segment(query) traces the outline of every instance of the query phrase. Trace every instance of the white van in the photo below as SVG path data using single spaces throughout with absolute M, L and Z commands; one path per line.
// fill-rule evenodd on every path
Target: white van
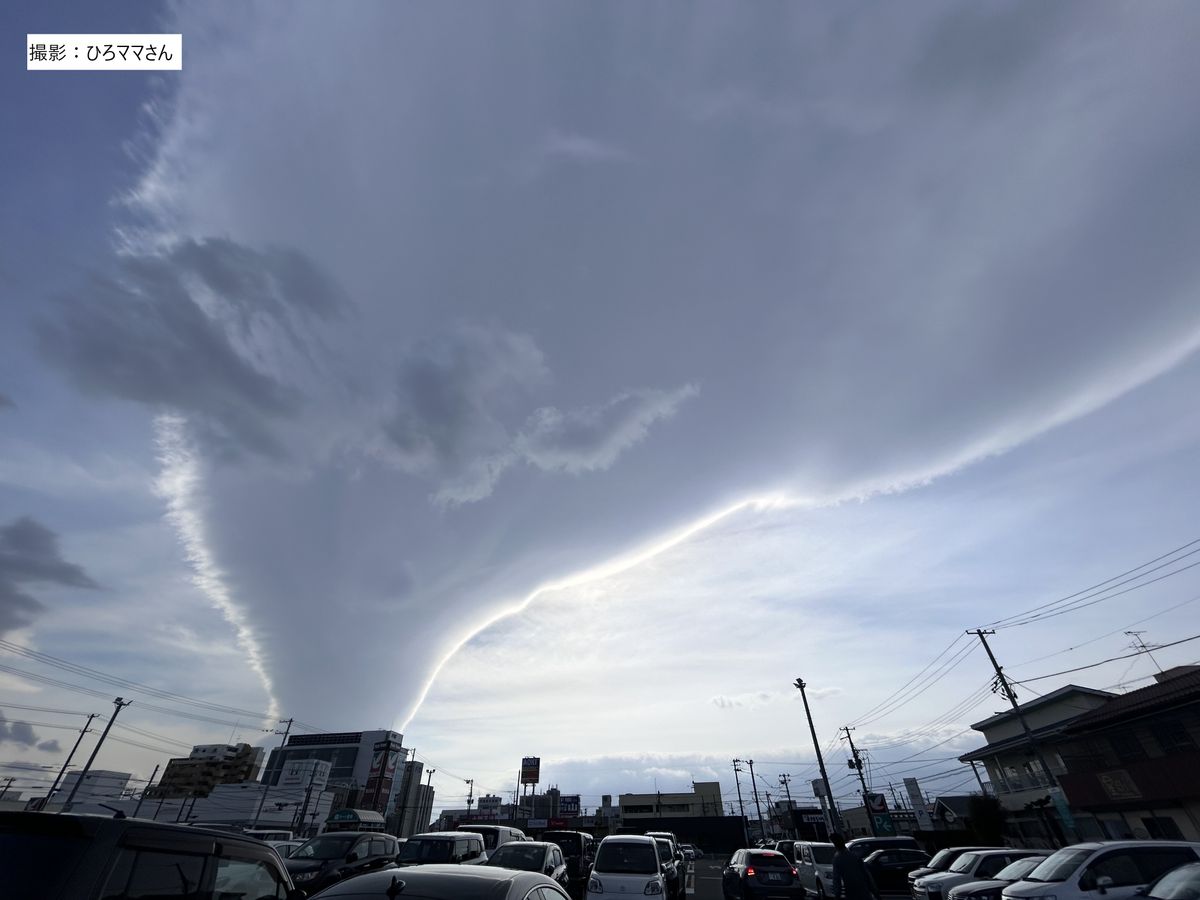
M 1175 867 L 1200 860 L 1200 843 L 1143 840 L 1139 841 L 1114 841 L 1081 843 L 1058 850 L 1047 858 L 1020 881 L 1005 888 L 1002 893 L 1003 900 L 1097 900 L 1131 900 L 1140 889 Z
M 458 827 L 455 831 L 476 833 L 483 837 L 485 850 L 489 853 L 504 843 L 530 840 L 522 830 L 507 826 L 480 824 L 466 824 Z
M 623 895 L 665 897 L 666 886 L 656 840 L 647 836 L 622 835 L 606 837 L 600 842 L 587 885 L 586 898 L 590 900 Z
M 795 863 L 800 880 L 806 891 L 822 899 L 832 895 L 832 864 L 835 848 L 832 843 L 799 841 L 795 844 Z

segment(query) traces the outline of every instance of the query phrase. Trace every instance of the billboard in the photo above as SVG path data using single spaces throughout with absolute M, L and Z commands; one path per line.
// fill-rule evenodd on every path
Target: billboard
M 581 799 L 580 795 L 561 795 L 559 799 L 559 814 L 563 817 L 573 817 L 579 815 L 581 806 Z
M 520 784 L 538 784 L 540 779 L 540 758 L 536 757 L 524 757 L 521 762 L 520 779 Z
M 374 743 L 373 753 L 365 787 L 359 799 L 360 807 L 381 813 L 385 813 L 387 803 L 394 781 L 400 753 L 402 749 L 400 743 L 389 739 Z
M 922 795 L 918 780 L 910 777 L 903 780 L 909 800 L 914 812 L 918 829 L 922 831 L 933 831 L 933 823 L 925 800 Z

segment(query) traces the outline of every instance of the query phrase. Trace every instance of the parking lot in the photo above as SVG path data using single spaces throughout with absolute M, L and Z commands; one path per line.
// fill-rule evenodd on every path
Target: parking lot
M 722 900 L 721 870 L 723 860 L 710 855 L 705 858 L 694 861 L 688 876 L 687 893 L 689 898 L 697 900 Z

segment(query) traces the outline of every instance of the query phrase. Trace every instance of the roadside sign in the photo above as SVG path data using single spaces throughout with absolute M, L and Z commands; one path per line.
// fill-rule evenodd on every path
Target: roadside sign
M 897 832 L 894 823 L 890 814 L 885 812 L 881 814 L 873 814 L 876 836 L 885 837 L 895 836 Z

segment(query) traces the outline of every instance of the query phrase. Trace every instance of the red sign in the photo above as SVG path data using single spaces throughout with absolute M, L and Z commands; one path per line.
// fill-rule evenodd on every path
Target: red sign
M 548 820 L 548 828 L 565 828 L 568 824 L 568 820 L 560 818 L 552 818 Z

